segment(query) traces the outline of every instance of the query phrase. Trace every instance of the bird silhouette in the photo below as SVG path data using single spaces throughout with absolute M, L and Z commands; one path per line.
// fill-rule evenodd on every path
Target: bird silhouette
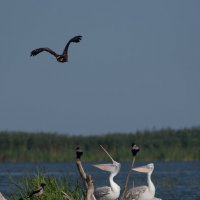
M 82 36 L 78 35 L 80 36 L 76 36 L 70 39 L 67 43 L 64 49 L 62 54 L 58 54 L 54 51 L 51 49 L 47 47 L 34 49 L 33 52 L 32 50 L 30 56 L 35 56 L 44 51 L 45 51 L 53 55 L 57 60 L 59 62 L 63 63 L 68 62 L 68 49 L 70 44 L 73 43 L 79 43 L 82 38 Z
M 140 150 L 139 148 L 136 144 L 132 143 L 131 147 L 133 148 L 131 148 L 132 156 L 136 156 L 137 154 Z
M 83 154 L 83 152 L 78 145 L 76 148 L 76 158 L 79 159 L 80 159 Z

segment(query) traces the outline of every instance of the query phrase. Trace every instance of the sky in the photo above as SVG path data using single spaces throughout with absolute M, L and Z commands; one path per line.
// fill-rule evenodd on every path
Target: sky
M 200 6 L 200 0 L 171 0 L 167 1 L 153 0 L 129 0 L 125 1 L 117 0 L 105 0 L 99 1 L 87 0 L 83 1 L 53 0 L 44 1 L 26 0 L 15 1 L 11 0 L 1 0 L 0 5 L 0 35 L 0 131 L 9 130 L 7 131 L 53 132 L 84 135 L 117 132 L 133 132 L 139 130 L 169 128 L 177 129 L 196 126 L 200 126 Z M 58 63 L 53 56 L 45 52 L 30 58 L 30 53 L 33 49 L 41 47 L 50 47 L 58 53 L 62 53 L 64 47 L 69 39 L 76 35 L 83 35 L 80 43 L 71 44 L 69 50 L 69 63 Z

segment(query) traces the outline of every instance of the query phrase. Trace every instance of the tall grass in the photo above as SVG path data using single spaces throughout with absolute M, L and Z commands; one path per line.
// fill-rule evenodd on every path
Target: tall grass
M 62 192 L 64 192 L 68 194 L 72 199 L 81 200 L 85 199 L 85 192 L 82 187 L 80 183 L 77 181 L 76 182 L 71 180 L 67 177 L 64 177 L 60 178 L 43 174 L 38 170 L 37 169 L 37 173 L 33 176 L 29 176 L 23 177 L 23 179 L 19 182 L 15 182 L 15 181 L 11 179 L 12 189 L 14 192 L 9 199 L 14 200 L 24 199 L 25 200 L 32 199 L 49 200 L 57 200 L 64 199 L 63 196 Z M 39 187 L 41 183 L 45 183 L 46 185 L 44 189 L 44 193 L 39 197 L 38 198 L 33 196 L 34 197 L 28 198 L 28 196 L 31 191 L 35 190 Z

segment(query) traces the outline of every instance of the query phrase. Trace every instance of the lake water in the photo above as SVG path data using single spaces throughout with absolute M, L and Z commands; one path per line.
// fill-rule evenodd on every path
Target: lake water
M 154 171 L 152 175 L 152 180 L 156 188 L 156 196 L 164 200 L 200 200 L 200 161 L 193 162 L 155 162 L 154 165 L 155 166 Z M 59 177 L 64 176 L 68 176 L 74 179 L 80 179 L 75 163 L 2 163 L 0 166 L 0 192 L 8 195 L 14 192 L 13 189 L 11 192 L 11 185 L 10 176 L 14 181 L 19 181 L 22 177 L 35 174 L 38 168 L 44 173 L 48 175 L 58 176 Z M 96 187 L 100 186 L 109 185 L 108 180 L 109 172 L 104 172 L 92 166 L 93 163 L 83 163 L 84 168 L 87 173 L 92 175 L 95 182 Z M 116 182 L 123 187 L 127 173 L 130 168 L 131 164 L 130 162 L 122 162 L 122 167 L 119 174 L 115 178 Z M 134 185 L 137 186 L 146 184 L 146 175 L 141 173 L 135 172 L 133 171 L 131 175 L 129 183 L 130 187 L 132 187 L 134 179 Z M 138 166 L 146 164 L 146 163 L 137 162 L 134 166 Z

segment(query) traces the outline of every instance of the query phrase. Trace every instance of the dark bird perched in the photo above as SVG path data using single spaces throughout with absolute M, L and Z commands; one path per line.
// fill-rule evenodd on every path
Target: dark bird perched
M 83 156 L 83 151 L 81 150 L 79 146 L 77 146 L 76 149 L 76 165 L 79 173 L 84 183 L 86 190 L 86 200 L 96 200 L 95 196 L 94 195 L 94 185 L 91 175 L 86 174 L 84 169 L 82 165 L 81 158 L 82 154 Z M 68 198 L 68 200 L 73 200 L 72 198 Z
M 136 156 L 139 151 L 140 150 L 138 146 L 133 143 L 132 143 L 131 147 L 133 148 L 131 148 L 132 156 Z
M 135 161 L 136 156 L 140 149 L 139 148 L 135 143 L 132 143 L 131 146 L 132 160 L 131 169 L 130 169 L 126 178 L 126 180 L 124 190 L 120 198 L 120 200 L 124 200 L 126 194 L 128 189 L 128 184 L 130 175 Z
M 44 187 L 47 185 L 45 183 L 41 183 L 40 187 L 36 190 L 31 192 L 28 197 L 29 198 L 33 196 L 39 196 L 43 194 L 44 190 Z
M 64 49 L 62 54 L 60 55 L 55 52 L 51 49 L 47 47 L 43 48 L 39 48 L 32 51 L 31 50 L 31 55 L 29 56 L 35 56 L 40 53 L 44 51 L 45 51 L 51 54 L 56 57 L 57 61 L 62 63 L 67 62 L 68 62 L 68 50 L 70 43 L 79 43 L 82 38 L 82 36 L 76 36 L 72 38 L 71 38 L 66 45 Z
M 80 159 L 83 154 L 83 152 L 78 145 L 76 148 L 76 159 Z

